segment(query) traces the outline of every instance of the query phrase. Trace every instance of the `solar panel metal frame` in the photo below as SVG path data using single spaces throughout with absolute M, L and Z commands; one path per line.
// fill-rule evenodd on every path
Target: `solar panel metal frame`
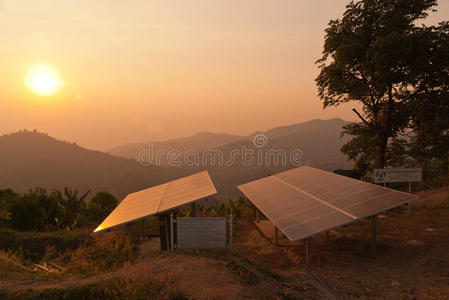
M 349 224 L 355 221 L 355 219 L 348 220 L 347 222 L 340 223 L 337 225 L 332 227 L 328 227 L 328 229 L 321 230 L 314 233 L 313 234 L 298 238 L 292 238 L 289 233 L 284 230 L 278 223 L 277 221 L 276 221 L 267 214 L 265 213 L 263 208 L 259 206 L 256 202 L 251 201 L 261 212 L 265 214 L 265 215 L 280 231 L 292 241 L 297 241 L 311 236 L 316 235 L 322 232 L 342 226 Z M 245 194 L 241 189 L 241 185 L 237 187 Z M 248 199 L 250 199 L 251 200 L 249 196 Z
M 207 171 L 203 171 L 197 173 L 174 180 L 163 184 L 158 185 L 142 190 L 132 193 L 128 194 L 122 201 L 126 199 L 127 197 L 136 193 L 143 192 L 149 190 L 154 189 L 158 187 L 165 186 L 157 207 L 155 213 L 147 214 L 141 217 L 136 218 L 117 224 L 104 228 L 100 228 L 101 226 L 106 220 L 120 205 L 119 203 L 117 206 L 103 221 L 93 232 L 99 232 L 103 231 L 108 230 L 140 220 L 150 216 L 152 216 L 169 211 L 173 209 L 178 208 L 190 204 L 194 202 L 203 200 L 218 193 Z M 185 202 L 181 204 L 172 206 L 162 210 L 159 210 L 160 205 L 164 194 L 168 184 L 185 179 L 190 177 L 197 176 L 204 173 L 208 178 L 210 183 L 210 187 L 213 191 L 213 192 L 203 197 L 197 198 L 193 200 Z
M 418 196 L 401 191 L 396 190 L 368 182 L 363 181 L 337 174 L 319 169 L 306 166 L 302 166 L 304 167 L 295 168 L 297 169 L 302 168 L 307 168 L 312 169 L 315 171 L 317 171 L 328 174 L 335 177 L 338 176 L 342 177 L 346 181 L 350 181 L 363 184 L 366 185 L 370 185 L 370 186 L 390 191 L 390 193 L 395 192 L 393 193 L 403 194 L 411 197 L 406 200 L 402 201 L 397 204 L 385 207 L 386 208 L 379 209 L 373 213 L 367 214 L 356 218 L 360 219 L 367 218 L 367 217 L 375 215 L 379 213 L 408 203 L 417 199 L 419 197 Z M 296 169 L 291 170 L 283 172 L 273 175 L 275 177 L 280 174 L 286 173 Z M 340 209 L 344 210 L 343 208 Z
M 244 184 L 238 186 L 239 190 L 248 197 L 253 204 L 261 211 L 265 214 L 268 219 L 285 235 L 292 241 L 302 240 L 329 230 L 349 224 L 353 222 L 399 206 L 410 202 L 417 199 L 418 197 L 414 195 L 380 186 L 371 183 L 358 180 L 340 175 L 314 168 L 304 166 L 270 176 Z M 334 226 L 329 226 L 322 230 L 317 230 L 312 233 L 303 235 L 299 237 L 294 238 L 286 232 L 286 228 L 281 226 L 270 214 L 264 211 L 265 209 L 256 201 L 246 194 L 248 186 L 263 182 L 269 178 L 273 178 L 294 189 L 299 193 L 311 196 L 316 200 L 338 212 L 342 212 L 352 218 L 346 222 L 340 222 Z M 331 183 L 331 185 L 336 183 L 351 182 L 349 181 L 367 186 L 372 185 L 370 186 L 389 191 L 379 196 L 373 197 L 368 199 L 364 202 L 373 200 L 377 197 L 385 196 L 391 193 L 403 194 L 408 196 L 406 200 L 397 202 L 395 204 L 381 208 L 359 216 L 353 214 L 347 211 L 345 208 L 349 208 L 358 204 L 351 205 L 344 208 L 336 207 L 330 202 L 324 200 L 294 185 L 289 183 L 278 177 L 279 175 L 286 174 L 295 170 L 301 169 L 302 168 L 308 168 L 316 172 L 322 172 L 335 178 L 341 177 L 342 180 Z M 340 199 L 346 198 L 357 193 L 352 193 Z M 297 226 L 302 223 L 296 223 L 291 226 Z M 361 192 L 365 192 L 369 190 L 368 188 Z M 303 222 L 303 223 L 307 223 L 311 220 Z

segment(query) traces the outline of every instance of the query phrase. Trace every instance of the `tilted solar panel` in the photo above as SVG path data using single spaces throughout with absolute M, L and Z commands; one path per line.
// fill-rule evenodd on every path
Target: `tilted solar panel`
M 157 214 L 168 210 L 173 209 L 197 200 L 216 194 L 217 192 L 211 180 L 207 171 L 198 173 L 140 191 L 127 195 L 122 201 L 100 225 L 94 230 L 96 232 L 134 221 L 141 218 Z
M 347 224 L 361 218 L 377 214 L 382 211 L 390 209 L 411 201 L 417 198 L 416 196 L 321 170 L 304 166 L 245 184 L 237 186 L 255 205 L 261 211 L 292 241 L 300 240 L 339 226 Z

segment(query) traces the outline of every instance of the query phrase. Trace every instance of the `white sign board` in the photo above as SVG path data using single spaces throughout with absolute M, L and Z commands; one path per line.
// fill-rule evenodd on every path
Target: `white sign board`
M 411 182 L 422 181 L 422 168 L 388 168 L 384 169 L 374 169 L 374 183 L 400 182 Z
M 176 222 L 177 226 L 177 249 L 221 249 L 226 248 L 226 218 L 222 217 L 192 217 L 188 218 L 177 218 Z

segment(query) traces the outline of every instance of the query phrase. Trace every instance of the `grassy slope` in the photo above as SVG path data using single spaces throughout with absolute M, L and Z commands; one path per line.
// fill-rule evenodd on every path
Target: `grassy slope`
M 449 232 L 448 228 L 449 208 L 448 188 L 419 192 L 420 199 L 412 205 L 410 214 L 399 209 L 388 213 L 386 218 L 378 222 L 378 257 L 370 256 L 370 222 L 366 220 L 332 232 L 330 241 L 324 235 L 313 238 L 313 264 L 304 266 L 304 243 L 298 243 L 284 247 L 275 247 L 258 233 L 253 224 L 240 219 L 236 226 L 236 237 L 233 255 L 228 255 L 222 252 L 203 252 L 199 254 L 178 251 L 165 253 L 155 252 L 145 247 L 146 243 L 141 245 L 136 259 L 120 268 L 116 267 L 97 274 L 63 274 L 57 278 L 40 274 L 30 274 L 9 268 L 7 272 L 0 273 L 0 290 L 10 296 L 39 295 L 44 298 L 61 293 L 75 299 L 80 292 L 88 293 L 89 289 L 103 291 L 114 286 L 123 293 L 132 293 L 145 299 L 145 293 L 153 293 L 153 297 L 166 299 L 186 296 L 197 299 L 259 299 L 263 298 L 278 299 L 301 297 L 326 298 L 337 295 L 344 295 L 350 298 L 385 298 L 389 299 L 420 298 L 442 299 L 449 294 Z M 145 274 L 150 277 L 152 285 L 146 286 L 138 279 Z
M 78 189 L 83 192 L 90 190 L 94 192 L 107 190 L 119 198 L 131 192 L 181 177 L 192 173 L 187 170 L 180 170 L 176 168 L 168 169 L 154 166 L 144 167 L 134 160 L 117 157 L 97 151 L 87 150 L 75 144 L 60 141 L 41 133 L 33 132 L 20 132 L 12 134 L 0 136 L 0 189 L 11 188 L 17 192 L 24 192 L 31 188 L 42 187 L 49 189 L 62 189 L 66 186 Z

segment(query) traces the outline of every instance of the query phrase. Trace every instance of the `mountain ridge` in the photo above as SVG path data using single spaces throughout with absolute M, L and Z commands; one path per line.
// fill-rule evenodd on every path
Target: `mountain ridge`
M 20 131 L 15 133 L 7 134 L 0 137 L 0 188 L 12 188 L 18 191 L 23 192 L 31 188 L 42 187 L 49 189 L 68 187 L 80 189 L 85 191 L 90 190 L 100 191 L 107 190 L 118 196 L 122 196 L 127 193 L 149 185 L 159 184 L 185 174 L 186 170 L 173 169 L 169 171 L 165 168 L 157 166 L 143 167 L 137 161 L 115 156 L 95 150 L 89 150 L 75 144 L 58 140 L 46 134 L 35 131 Z
M 122 157 L 137 159 L 140 151 L 147 148 L 149 144 L 153 145 L 155 151 L 161 150 L 168 151 L 167 149 L 176 149 L 182 151 L 189 149 L 193 149 L 199 151 L 206 149 L 215 149 L 232 143 L 251 139 L 258 134 L 263 134 L 270 138 L 284 136 L 294 132 L 311 130 L 315 131 L 319 128 L 319 132 L 323 130 L 323 125 L 328 125 L 329 123 L 340 128 L 349 122 L 338 118 L 326 119 L 328 120 L 318 119 L 313 119 L 308 121 L 279 126 L 273 128 L 265 131 L 256 131 L 249 135 L 243 136 L 226 133 L 215 133 L 207 131 L 200 132 L 188 137 L 184 137 L 176 138 L 160 141 L 139 142 L 129 143 L 118 146 L 106 151 L 106 153 Z M 214 139 L 214 143 L 201 143 L 200 145 L 192 146 L 196 141 L 196 143 L 206 137 Z
M 262 145 L 255 144 L 255 134 L 244 137 L 226 134 L 216 134 L 208 132 L 201 132 L 195 135 L 193 139 L 185 138 L 179 139 L 175 142 L 170 142 L 180 153 L 179 159 L 181 163 L 175 166 L 163 160 L 161 165 L 145 164 L 134 159 L 116 156 L 112 154 L 84 148 L 75 143 L 64 142 L 37 131 L 23 131 L 0 136 L 0 189 L 11 188 L 19 192 L 25 192 L 31 188 L 40 187 L 50 189 L 68 187 L 85 191 L 89 190 L 93 192 L 108 191 L 120 198 L 127 194 L 197 172 L 208 170 L 219 192 L 219 199 L 225 200 L 231 197 L 239 197 L 237 185 L 298 166 L 298 164 L 287 159 L 293 150 L 301 154 L 299 165 L 305 164 L 327 170 L 343 167 L 351 167 L 339 150 L 349 137 L 340 138 L 341 127 L 348 122 L 339 119 L 317 120 L 273 128 L 262 133 Z M 248 149 L 254 153 L 266 156 L 270 150 L 281 151 L 285 156 L 285 162 L 279 163 L 269 161 L 258 163 L 244 164 L 241 151 L 233 159 L 232 164 L 223 164 L 230 159 L 233 152 Z M 198 164 L 187 165 L 184 154 L 193 145 L 197 150 L 192 153 L 197 154 Z M 217 161 L 204 160 L 205 153 L 212 144 L 215 154 L 221 155 Z M 210 136 L 213 141 L 207 141 Z

